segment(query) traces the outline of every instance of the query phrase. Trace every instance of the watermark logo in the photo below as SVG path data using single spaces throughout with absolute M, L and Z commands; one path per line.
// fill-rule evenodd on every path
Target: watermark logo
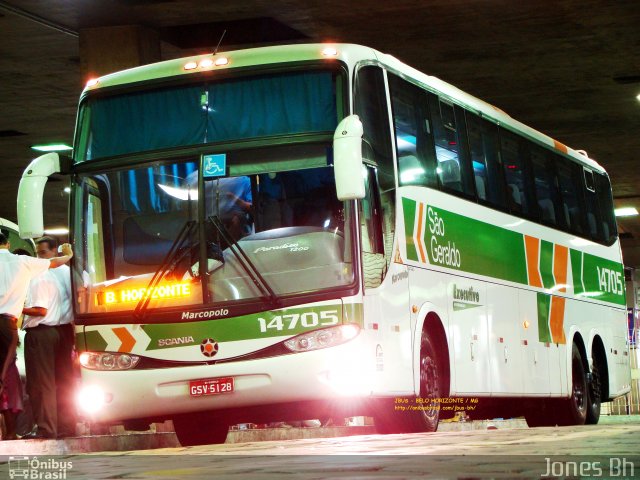
M 44 459 L 36 457 L 31 458 L 26 456 L 10 456 L 8 462 L 10 479 L 20 478 L 34 480 L 64 480 L 68 478 L 67 472 L 73 468 L 72 461 L 58 460 L 52 458 Z
M 587 460 L 579 461 L 554 460 L 545 456 L 546 470 L 540 477 L 545 478 L 583 478 L 594 477 L 617 478 L 635 478 L 635 463 L 626 458 L 610 457 L 607 462 L 599 461 L 589 461 Z

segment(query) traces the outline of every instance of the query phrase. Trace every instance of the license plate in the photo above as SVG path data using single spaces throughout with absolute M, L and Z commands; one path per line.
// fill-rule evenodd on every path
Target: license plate
M 189 386 L 190 396 L 198 397 L 199 396 L 212 395 L 230 393 L 234 391 L 234 381 L 233 377 L 226 377 L 222 378 L 195 380 L 189 382 Z

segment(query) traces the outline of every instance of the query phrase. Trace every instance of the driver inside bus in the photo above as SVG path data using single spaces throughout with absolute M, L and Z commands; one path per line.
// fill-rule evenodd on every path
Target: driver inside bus
M 205 180 L 205 216 L 211 216 L 218 215 L 229 234 L 236 241 L 248 235 L 253 233 L 251 180 L 247 175 L 237 177 L 224 177 Z M 187 179 L 187 184 L 197 186 L 197 172 L 193 172 Z

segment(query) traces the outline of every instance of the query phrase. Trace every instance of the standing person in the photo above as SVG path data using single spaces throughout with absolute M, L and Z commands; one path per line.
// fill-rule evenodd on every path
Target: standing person
M 70 269 L 66 264 L 49 272 L 55 278 L 60 296 L 60 309 L 58 325 L 59 341 L 59 348 L 56 354 L 55 370 L 57 406 L 57 438 L 63 438 L 75 435 L 76 428 L 75 389 L 76 378 L 74 365 L 75 329 L 73 318 L 71 292 L 71 274 Z M 36 241 L 36 250 L 38 258 L 50 259 L 58 257 L 57 242 L 54 238 L 45 236 Z
M 30 280 L 51 268 L 56 268 L 68 262 L 72 258 L 73 253 L 70 245 L 66 244 L 62 246 L 63 256 L 49 260 L 33 258 L 26 256 L 15 255 L 9 252 L 10 244 L 7 234 L 0 232 L 0 370 L 0 393 L 3 388 L 3 382 L 7 368 L 14 359 L 18 340 L 17 329 L 17 318 L 21 313 L 27 293 Z
M 32 280 L 24 310 L 25 316 L 23 327 L 26 331 L 25 340 L 25 361 L 27 377 L 27 389 L 31 401 L 37 428 L 32 434 L 22 438 L 59 438 L 75 435 L 75 411 L 73 405 L 74 376 L 72 358 L 74 335 L 71 311 L 69 270 L 67 266 L 59 268 L 60 272 L 48 271 Z M 57 254 L 57 241 L 50 237 L 44 237 L 36 241 L 36 251 L 39 259 L 55 259 Z

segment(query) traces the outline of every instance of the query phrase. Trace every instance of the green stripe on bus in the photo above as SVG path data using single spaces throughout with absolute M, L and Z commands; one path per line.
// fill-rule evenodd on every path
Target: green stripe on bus
M 415 223 L 416 202 L 410 199 L 403 197 L 402 200 L 404 216 L 406 249 L 407 251 L 407 257 L 409 260 L 418 261 L 418 257 L 416 247 L 413 238 L 415 228 L 414 221 Z
M 239 317 L 183 323 L 165 324 L 148 324 L 141 327 L 152 340 L 146 350 L 153 350 L 177 347 L 171 344 L 160 346 L 158 340 L 163 339 L 193 337 L 193 341 L 183 343 L 178 346 L 183 346 L 200 344 L 204 339 L 210 338 L 218 342 L 236 341 L 294 335 L 333 324 L 342 323 L 342 304 L 324 306 L 291 308 L 273 311 L 267 311 Z M 339 319 L 335 323 L 334 318 Z
M 574 294 L 578 295 L 584 292 L 584 289 L 582 285 L 582 262 L 583 256 L 582 252 L 570 248 L 570 257 L 571 269 L 573 281 Z
M 425 229 L 425 239 L 430 263 L 441 266 L 523 284 L 527 284 L 527 275 L 523 235 L 512 231 L 434 207 L 427 207 L 434 217 L 428 217 Z M 444 235 L 439 235 L 431 232 L 430 218 L 435 218 L 436 214 L 444 223 Z
M 94 330 L 92 331 L 86 331 L 84 335 L 85 339 L 85 344 L 86 350 L 91 351 L 95 351 L 99 352 L 102 351 L 106 351 L 107 343 L 98 330 Z M 112 326 L 106 326 L 103 328 L 110 330 Z
M 553 273 L 553 243 L 541 239 L 540 246 L 540 264 L 539 264 L 542 281 L 545 288 L 552 288 L 555 284 Z
M 550 307 L 551 301 L 551 296 L 543 293 L 537 293 L 537 305 L 538 325 L 539 341 L 551 343 L 552 339 L 549 324 Z

